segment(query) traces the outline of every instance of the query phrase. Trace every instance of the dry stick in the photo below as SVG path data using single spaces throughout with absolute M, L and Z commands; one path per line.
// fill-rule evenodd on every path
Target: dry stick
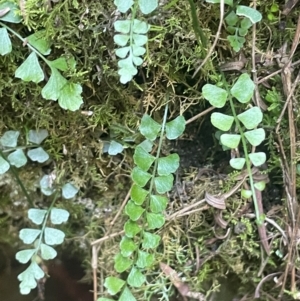
M 295 81 L 290 90 L 287 96 L 285 104 L 277 121 L 278 125 L 277 125 L 275 130 L 276 134 L 279 134 L 279 132 L 283 116 L 284 116 L 286 109 L 288 106 L 289 102 L 291 102 L 291 99 L 293 95 L 293 93 L 295 89 L 300 78 L 299 77 L 299 72 L 298 74 Z
M 224 0 L 220 0 L 220 20 L 217 33 L 216 33 L 214 42 L 205 58 L 200 65 L 196 70 L 193 75 L 192 78 L 194 78 L 199 71 L 205 64 L 211 56 L 217 43 L 219 39 L 220 33 L 221 35 L 221 30 L 224 17 Z
M 290 64 L 293 57 L 299 43 L 300 31 L 300 16 L 298 16 L 298 18 L 296 32 L 294 37 L 292 46 L 289 58 L 289 62 Z
M 291 191 L 294 204 L 298 203 L 297 202 L 296 197 L 296 167 L 293 161 L 296 156 L 296 135 L 294 119 L 293 102 L 289 100 L 288 111 L 289 119 L 290 139 L 291 143 L 290 152 L 291 168 L 290 166 L 291 176 Z M 296 49 L 299 42 L 300 32 L 300 15 L 298 18 L 297 27 L 295 35 L 293 42 L 288 64 L 286 66 L 283 71 L 282 75 L 283 79 L 287 81 L 286 88 L 288 88 L 287 92 L 291 92 L 291 69 L 290 64 Z M 294 85 L 296 85 L 299 80 L 299 76 L 298 75 Z M 286 72 L 286 76 L 283 75 Z
M 200 210 L 201 211 L 207 210 L 212 207 L 208 205 L 205 205 L 200 208 L 196 208 L 198 209 L 191 210 L 187 212 L 176 215 L 176 218 L 182 217 L 188 215 L 190 215 L 197 212 L 198 214 Z M 204 200 L 203 200 L 204 202 L 206 201 Z M 169 218 L 166 219 L 169 220 Z
M 256 105 L 264 111 L 268 108 L 267 107 L 265 103 L 261 100 L 258 88 L 257 77 L 256 62 L 255 58 L 256 50 L 255 52 L 256 36 L 256 23 L 254 23 L 252 27 L 252 73 L 253 81 L 255 85 L 254 101 Z M 253 1 L 253 8 L 256 9 L 256 1 Z
M 92 242 L 91 245 L 94 246 L 100 243 L 100 242 L 104 242 L 105 240 L 110 239 L 117 236 L 122 235 L 125 231 L 123 230 L 121 231 L 107 235 L 106 235 L 103 237 Z
M 285 16 L 289 14 L 294 7 L 298 2 L 300 0 L 287 0 L 283 8 L 282 14 L 286 15 Z
M 212 106 L 212 107 L 209 108 L 203 111 L 195 116 L 194 116 L 186 121 L 185 123 L 186 125 L 205 115 L 214 109 L 216 108 Z
M 277 273 L 273 273 L 268 275 L 261 280 L 257 286 L 255 292 L 255 296 L 253 297 L 258 298 L 260 297 L 260 293 L 259 292 L 260 288 L 264 282 L 268 280 L 273 278 L 278 275 L 282 273 L 279 272 L 275 272 Z
M 290 169 L 292 174 L 291 175 L 291 188 L 292 196 L 294 204 L 297 204 L 296 187 L 296 166 L 293 162 L 296 156 L 296 135 L 294 117 L 293 102 L 289 100 L 288 111 L 289 118 L 290 139 L 291 143 L 290 148 L 290 155 L 291 165 Z M 287 83 L 288 83 L 287 87 L 289 88 L 288 93 L 291 89 L 291 69 L 290 65 L 295 52 L 297 47 L 299 43 L 300 33 L 300 14 L 298 18 L 298 19 L 296 32 L 293 41 L 291 52 L 289 58 L 289 63 L 288 63 L 286 68 L 284 68 L 282 75 L 286 70 L 287 72 L 287 76 L 289 77 L 283 77 L 284 79 L 288 79 Z M 299 72 L 295 81 L 294 86 L 296 86 L 298 81 L 299 81 L 299 76 Z M 294 97 L 293 98 L 295 101 Z
M 291 85 L 291 76 L 290 72 L 285 69 L 284 74 L 282 78 L 284 86 L 285 91 L 285 95 L 287 96 L 286 102 L 277 122 L 278 124 L 275 131 L 278 137 L 279 142 L 282 153 L 285 161 L 287 160 L 285 154 L 282 141 L 279 132 L 282 119 L 285 112 L 286 108 L 288 108 L 289 123 L 290 141 L 290 160 L 291 162 L 289 167 L 287 163 L 288 162 L 284 162 L 285 167 L 286 179 L 289 179 L 286 183 L 289 187 L 289 194 L 291 198 L 290 214 L 292 218 L 293 228 L 295 227 L 295 212 L 297 204 L 296 197 L 296 167 L 294 163 L 294 159 L 296 155 L 296 149 L 295 151 L 296 143 L 296 137 L 294 121 L 293 106 L 292 100 L 294 91 L 300 78 L 300 72 L 299 72 L 293 85 Z
M 259 84 L 269 79 L 278 74 L 282 72 L 282 68 L 270 74 L 269 75 L 264 77 L 257 81 L 257 84 Z M 291 67 L 293 67 L 299 64 L 300 64 L 300 60 L 297 61 L 291 64 Z
M 95 246 L 92 246 L 92 260 L 91 264 L 93 272 L 93 297 L 94 301 L 96 301 L 98 296 L 97 277 L 98 260 L 98 255 L 99 247 Z
M 205 199 L 203 199 L 199 201 L 182 209 L 167 217 L 167 221 L 168 219 L 169 221 L 178 217 L 180 217 L 189 214 L 191 209 L 204 203 L 205 203 Z M 226 199 L 228 198 L 236 192 L 242 185 L 248 176 L 249 175 L 245 173 L 242 179 L 229 191 L 220 196 L 217 197 Z M 199 210 L 203 210 L 201 207 Z M 197 211 L 196 209 L 195 211 Z M 194 210 L 193 211 L 194 213 Z
M 298 226 L 300 219 L 300 212 L 297 205 L 296 194 L 296 167 L 294 163 L 295 153 L 295 133 L 292 103 L 291 101 L 292 95 L 299 80 L 300 76 L 300 70 L 296 79 L 291 89 L 287 99 L 289 110 L 288 109 L 289 117 L 290 138 L 291 150 L 291 158 L 290 173 L 284 178 L 290 178 L 290 181 L 286 182 L 285 180 L 285 186 L 289 186 L 287 193 L 287 198 L 290 209 L 289 212 L 292 218 L 293 230 L 291 239 L 291 243 L 288 254 L 287 263 L 284 276 L 280 293 L 279 298 L 283 295 L 288 274 L 292 258 L 295 254 L 296 243 L 297 239 Z M 295 277 L 295 270 L 294 272 L 295 267 L 292 267 L 291 280 L 291 290 L 292 292 L 296 290 Z M 280 123 L 276 128 L 276 132 L 280 141 L 279 127 Z M 281 141 L 280 140 L 281 152 L 285 153 Z M 295 214 L 297 214 L 297 218 L 295 220 Z M 284 173 L 287 171 L 283 171 Z M 294 211 L 297 210 L 297 212 Z
M 281 234 L 286 244 L 288 244 L 288 240 L 289 242 L 287 235 L 286 236 L 285 232 L 274 220 L 267 217 L 265 219 L 266 223 L 267 222 L 275 227 Z M 245 214 L 245 216 L 251 218 L 255 218 L 255 214 L 251 213 L 247 214 Z
M 127 194 L 122 204 L 114 218 L 110 223 L 110 226 L 113 226 L 116 220 L 119 216 L 123 210 L 123 209 L 128 201 L 130 196 L 131 189 L 130 189 Z M 109 233 L 111 229 L 110 227 L 109 231 Z
M 293 105 L 291 99 L 293 96 L 293 92 L 299 80 L 300 72 L 298 74 L 295 83 L 291 86 L 291 61 L 298 45 L 300 36 L 300 15 L 298 19 L 296 32 L 294 37 L 292 46 L 288 61 L 285 65 L 282 71 L 282 77 L 284 89 L 285 94 L 287 98 L 288 114 L 289 120 L 290 142 L 291 145 L 290 150 L 290 172 L 289 176 L 291 180 L 289 184 L 289 193 L 291 197 L 292 204 L 290 214 L 293 214 L 293 230 L 291 242 L 291 245 L 289 249 L 287 263 L 279 296 L 279 299 L 283 295 L 288 274 L 292 258 L 295 256 L 296 242 L 296 238 L 298 230 L 297 224 L 300 220 L 300 213 L 297 207 L 296 192 L 296 167 L 294 163 L 295 154 L 296 154 L 295 146 L 296 142 L 295 133 L 295 126 L 294 122 Z M 296 291 L 295 275 L 295 268 L 293 265 L 291 273 L 291 291 L 294 292 Z M 297 209 L 297 221 L 295 221 L 293 211 Z M 280 136 L 278 133 L 279 132 L 280 122 L 276 128 L 276 133 Z M 282 149 L 283 153 L 285 151 Z

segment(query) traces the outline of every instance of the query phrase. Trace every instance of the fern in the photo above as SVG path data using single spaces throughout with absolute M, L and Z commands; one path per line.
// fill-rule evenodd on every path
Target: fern
M 265 130 L 262 128 L 257 128 L 263 119 L 263 115 L 259 107 L 254 106 L 239 114 L 236 113 L 236 107 L 233 102 L 234 97 L 239 102 L 244 104 L 249 102 L 253 94 L 255 86 L 248 74 L 245 73 L 240 76 L 230 90 L 224 77 L 222 78 L 226 89 L 221 88 L 215 85 L 207 84 L 203 86 L 202 91 L 204 98 L 208 100 L 210 104 L 218 108 L 224 107 L 228 99 L 232 112 L 232 116 L 217 112 L 214 112 L 211 116 L 211 122 L 215 127 L 224 132 L 220 137 L 220 143 L 230 149 L 236 149 L 241 142 L 245 157 L 232 158 L 229 163 L 234 169 L 241 170 L 246 166 L 247 171 L 249 176 L 249 180 L 251 189 L 242 189 L 242 197 L 247 198 L 253 197 L 257 224 L 261 226 L 264 216 L 259 211 L 258 204 L 256 198 L 255 189 L 262 191 L 265 187 L 265 181 L 254 182 L 251 167 L 252 163 L 256 167 L 260 166 L 266 162 L 266 154 L 263 152 L 253 152 L 249 154 L 247 144 L 253 147 L 260 145 L 265 139 Z M 232 129 L 234 124 L 239 133 L 225 133 Z
M 125 234 L 120 243 L 120 251 L 115 257 L 115 270 L 120 274 L 128 271 L 128 276 L 126 280 L 121 279 L 117 277 L 110 277 L 106 278 L 104 285 L 110 295 L 114 295 L 119 294 L 118 301 L 136 301 L 131 289 L 141 287 L 146 281 L 146 272 L 155 264 L 155 250 L 159 245 L 161 237 L 154 233 L 164 225 L 165 221 L 164 212 L 168 203 L 168 199 L 164 194 L 172 189 L 174 179 L 173 174 L 179 166 L 179 158 L 178 154 L 171 154 L 165 157 L 160 157 L 160 151 L 164 137 L 171 139 L 175 139 L 182 134 L 185 128 L 185 121 L 182 115 L 166 124 L 167 112 L 166 106 L 163 123 L 159 124 L 148 115 L 144 115 L 141 121 L 140 132 L 146 139 L 136 147 L 134 155 L 134 161 L 136 165 L 133 169 L 131 175 L 134 184 L 131 189 L 131 198 L 125 207 L 125 214 L 129 217 L 124 226 Z M 154 142 L 160 135 L 156 156 L 150 154 L 154 148 Z M 108 301 L 113 299 L 100 297 L 97 301 Z
M 254 9 L 250 7 L 242 5 L 234 5 L 232 0 L 225 0 L 224 3 L 230 6 L 231 10 L 229 14 L 225 17 L 225 21 L 227 25 L 226 29 L 229 34 L 227 38 L 233 50 L 237 52 L 241 50 L 246 40 L 245 37 L 247 34 L 249 29 L 257 22 L 261 21 L 262 17 L 261 13 Z M 211 3 L 220 3 L 220 0 L 206 0 L 206 2 Z
M 120 82 L 124 84 L 132 80 L 133 76 L 137 74 L 137 67 L 143 64 L 143 59 L 141 58 L 145 53 L 147 49 L 143 46 L 147 43 L 148 39 L 146 35 L 150 28 L 150 26 L 144 21 L 135 18 L 139 7 L 143 14 L 148 14 L 154 11 L 158 5 L 158 0 L 140 0 L 136 1 L 130 0 L 115 0 L 114 2 L 120 12 L 125 13 L 131 8 L 131 12 L 130 19 L 124 20 L 119 20 L 114 23 L 114 28 L 117 33 L 114 37 L 114 42 L 122 48 L 116 49 L 116 54 L 120 59 L 118 63 L 119 68 L 118 73 L 120 76 Z
M 42 97 L 48 100 L 58 101 L 60 107 L 73 111 L 78 110 L 83 102 L 81 95 L 82 91 L 81 85 L 69 82 L 60 72 L 65 71 L 70 68 L 74 70 L 76 65 L 74 58 L 68 61 L 64 56 L 53 61 L 47 60 L 45 56 L 49 55 L 51 51 L 50 44 L 44 37 L 44 30 L 38 31 L 28 37 L 24 38 L 3 22 L 15 23 L 16 24 L 20 23 L 23 19 L 18 15 L 19 7 L 15 4 L 7 1 L 0 4 L 0 55 L 8 55 L 12 50 L 12 44 L 9 36 L 9 32 L 19 39 L 32 51 L 23 63 L 19 66 L 15 72 L 15 77 L 27 82 L 39 83 L 45 79 L 45 74 L 40 64 L 39 59 L 43 60 L 45 64 L 51 69 L 51 75 L 49 80 L 42 90 Z

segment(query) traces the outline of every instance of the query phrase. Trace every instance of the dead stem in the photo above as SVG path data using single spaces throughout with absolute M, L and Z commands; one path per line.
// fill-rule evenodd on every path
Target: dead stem
M 296 291 L 295 268 L 292 264 L 296 255 L 296 245 L 298 229 L 298 224 L 300 220 L 300 213 L 298 209 L 296 190 L 296 167 L 295 163 L 296 155 L 296 134 L 293 103 L 296 102 L 293 94 L 296 86 L 299 83 L 300 71 L 293 85 L 292 84 L 292 75 L 291 62 L 298 44 L 300 36 L 300 15 L 298 19 L 297 27 L 290 53 L 288 59 L 285 63 L 281 73 L 284 93 L 286 97 L 286 102 L 284 107 L 278 120 L 278 124 L 276 128 L 276 132 L 280 146 L 280 150 L 283 158 L 285 158 L 283 164 L 285 168 L 283 171 L 285 182 L 285 186 L 287 194 L 287 201 L 289 214 L 292 224 L 292 233 L 289 246 L 288 255 L 279 298 L 281 298 L 284 292 L 288 274 L 291 274 L 291 292 L 293 293 Z M 287 107 L 288 111 L 290 144 L 290 165 L 286 160 L 286 158 L 281 137 L 279 132 L 282 118 Z
M 224 17 L 224 0 L 220 0 L 220 19 L 218 29 L 213 44 L 209 50 L 209 51 L 205 58 L 202 62 L 199 67 L 197 67 L 192 77 L 193 79 L 199 71 L 206 63 L 211 56 L 214 50 L 219 39 L 219 37 L 221 33 L 222 25 Z

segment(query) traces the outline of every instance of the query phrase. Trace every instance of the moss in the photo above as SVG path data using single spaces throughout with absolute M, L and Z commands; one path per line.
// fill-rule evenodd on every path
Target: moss
M 219 7 L 200 1 L 196 2 L 195 13 L 208 43 L 204 49 L 194 32 L 189 1 L 173 1 L 162 5 L 154 14 L 144 18 L 152 24 L 144 64 L 132 82 L 124 86 L 119 83 L 113 39 L 113 22 L 119 18 L 112 1 L 96 1 L 88 0 L 82 3 L 72 0 L 38 2 L 34 0 L 27 0 L 25 10 L 21 12 L 25 20 L 20 24 L 11 24 L 12 28 L 25 37 L 39 30 L 45 30 L 45 36 L 51 43 L 51 52 L 47 59 L 53 60 L 63 56 L 76 59 L 76 69 L 62 72 L 71 81 L 82 85 L 84 103 L 80 111 L 72 112 L 61 109 L 57 102 L 43 100 L 40 93 L 47 80 L 37 84 L 24 82 L 14 76 L 15 71 L 31 52 L 12 34 L 13 52 L 0 58 L 0 134 L 12 129 L 21 131 L 21 140 L 24 144 L 26 132 L 30 129 L 47 129 L 50 135 L 42 145 L 51 156 L 58 179 L 70 180 L 80 187 L 80 196 L 86 202 L 76 203 L 58 201 L 58 205 L 70 211 L 71 219 L 64 229 L 68 238 L 66 247 L 88 260 L 89 256 L 89 242 L 102 236 L 110 226 L 110 221 L 119 208 L 130 186 L 129 174 L 133 165 L 132 149 L 139 141 L 137 130 L 142 115 L 146 112 L 152 114 L 159 122 L 167 88 L 170 95 L 170 119 L 181 114 L 192 117 L 208 107 L 201 94 L 201 87 L 208 82 L 220 84 L 219 64 L 239 59 L 226 42 L 226 28 L 222 29 L 221 38 L 210 60 L 194 79 L 192 75 L 211 45 L 218 27 Z M 159 260 L 166 262 L 185 278 L 191 289 L 207 294 L 218 289 L 222 276 L 232 273 L 240 282 L 239 294 L 243 295 L 254 290 L 260 279 L 257 275 L 261 268 L 259 240 L 254 220 L 236 215 L 248 204 L 241 200 L 238 192 L 228 200 L 222 216 L 231 230 L 230 235 L 222 239 L 216 238 L 224 235 L 225 229 L 214 230 L 216 209 L 201 211 L 168 223 L 161 233 L 163 238 L 160 253 L 156 255 Z M 278 30 L 279 21 L 271 22 L 266 19 L 271 1 L 259 1 L 259 9 L 263 14 L 263 21 L 257 27 L 257 52 L 261 53 L 262 67 L 258 64 L 258 76 L 263 77 L 277 69 L 277 65 L 266 66 L 262 64 L 267 56 L 275 63 L 274 55 L 286 39 L 290 44 L 295 34 L 295 23 L 300 9 L 295 9 L 285 21 L 285 29 Z M 281 167 L 274 129 L 284 103 L 281 76 L 275 76 L 259 88 L 262 96 L 271 95 L 268 85 L 273 87 L 279 97 L 277 110 L 266 111 L 263 123 L 268 132 L 266 147 L 270 156 L 268 170 L 274 174 L 273 182 L 282 185 Z M 227 192 L 234 186 L 236 174 L 231 174 L 220 187 L 219 180 L 210 176 L 193 183 L 192 191 L 184 201 L 173 196 L 167 210 L 172 211 L 200 200 L 206 190 L 212 193 Z M 208 152 L 206 160 L 214 163 L 222 174 L 221 161 L 228 155 L 219 151 L 218 140 L 212 148 L 221 153 L 222 160 L 211 157 L 208 141 L 213 134 L 207 118 L 196 121 L 185 138 L 193 141 L 198 138 L 205 148 L 194 155 L 198 159 L 199 153 Z M 20 176 L 25 185 L 44 207 L 49 200 L 42 199 L 36 185 L 37 177 L 44 173 L 40 166 L 30 164 L 20 171 Z M 98 259 L 104 276 L 113 270 L 113 254 L 118 251 L 118 238 L 104 242 Z M 160 300 L 167 300 L 168 294 L 176 294 L 168 279 L 157 270 L 149 272 L 152 293 L 167 290 Z M 104 142 L 115 138 L 127 147 L 123 153 L 112 158 L 103 153 Z M 276 254 L 272 254 L 264 271 L 265 275 L 283 270 L 283 263 Z M 248 60 L 244 70 L 251 72 L 251 35 L 248 34 L 243 53 Z M 0 215 L 0 229 L 5 231 L 16 224 L 11 215 Z M 284 148 L 289 152 L 288 121 L 285 117 L 281 126 Z M 10 189 L 6 187 L 0 201 L 2 211 L 8 211 Z M 186 168 L 182 177 L 186 183 L 194 181 L 196 170 Z M 285 251 L 277 237 L 272 242 L 273 250 Z M 121 216 L 112 229 L 117 232 L 122 229 L 124 220 Z M 225 73 L 230 83 L 238 77 L 236 71 Z M 243 233 L 234 233 L 235 226 L 240 223 L 244 225 Z M 50 75 L 50 69 L 41 61 L 47 79 Z M 87 209 L 87 198 L 92 199 L 93 210 Z M 299 124 L 299 113 L 295 111 L 295 123 Z M 196 270 L 196 261 L 201 262 L 201 268 Z M 297 99 L 300 91 L 297 87 L 295 94 Z M 139 292 L 142 301 L 145 292 Z M 296 162 L 300 158 L 298 148 Z M 108 207 L 111 213 L 103 212 Z M 272 288 L 271 284 L 266 284 L 266 288 Z M 297 52 L 294 59 L 300 59 Z M 6 234 L 4 241 L 10 241 Z M 83 249 L 76 249 L 79 243 Z M 300 184 L 297 178 L 297 190 Z

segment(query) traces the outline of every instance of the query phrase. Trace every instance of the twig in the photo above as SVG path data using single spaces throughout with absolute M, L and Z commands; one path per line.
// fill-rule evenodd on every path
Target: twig
M 255 58 L 256 50 L 255 52 L 256 36 L 256 23 L 254 23 L 252 27 L 252 73 L 253 81 L 255 85 L 254 101 L 256 105 L 264 111 L 267 110 L 267 106 L 262 100 L 260 96 L 258 87 L 257 78 L 257 74 Z M 256 9 L 256 1 L 253 1 L 253 8 Z
M 300 38 L 300 15 L 298 18 L 297 27 L 290 53 L 288 60 L 285 64 L 281 74 L 285 96 L 287 97 L 284 109 L 288 108 L 290 143 L 290 168 L 288 176 L 290 180 L 289 183 L 285 182 L 285 186 L 288 187 L 287 195 L 291 202 L 289 210 L 289 214 L 292 219 L 292 235 L 288 253 L 287 262 L 281 288 L 279 295 L 279 299 L 283 295 L 288 275 L 291 275 L 291 291 L 293 294 L 296 290 L 295 273 L 295 267 L 291 265 L 296 254 L 296 239 L 298 231 L 298 224 L 300 220 L 300 213 L 298 209 L 296 190 L 296 167 L 294 161 L 296 154 L 296 133 L 294 119 L 293 104 L 292 100 L 294 90 L 299 80 L 300 74 L 300 70 L 297 76 L 295 83 L 292 86 L 291 62 Z M 276 128 L 276 132 L 280 140 L 279 129 L 283 113 L 281 113 L 278 126 Z M 285 153 L 281 141 L 281 152 Z M 297 217 L 295 221 L 295 214 L 297 214 Z M 286 170 L 282 172 L 286 173 Z
M 253 297 L 258 298 L 260 297 L 260 293 L 259 292 L 261 287 L 264 282 L 272 278 L 277 275 L 281 274 L 281 272 L 275 272 L 277 273 L 273 273 L 268 275 L 261 280 L 257 286 L 255 292 L 255 296 Z
M 106 241 L 104 240 L 110 239 L 117 236 L 122 235 L 124 232 L 124 230 L 121 231 L 107 235 L 106 235 L 103 237 L 92 242 L 91 241 L 91 246 L 94 246 L 100 243 L 101 242 Z
M 289 241 L 287 236 L 286 236 L 285 232 L 274 220 L 267 217 L 266 216 L 265 221 L 268 223 L 272 225 L 280 232 L 286 243 L 287 245 Z M 255 214 L 249 213 L 251 214 L 245 214 L 245 216 L 251 218 L 255 218 Z
M 132 190 L 129 190 L 123 202 L 114 218 L 110 223 L 110 226 L 113 226 L 116 220 L 119 216 L 123 210 L 123 209 L 125 206 L 130 196 L 130 191 Z
M 190 210 L 195 207 L 196 207 L 205 203 L 206 201 L 207 200 L 203 199 L 199 201 L 182 209 L 167 217 L 167 220 L 171 220 L 191 213 L 195 211 L 188 211 Z M 228 198 L 236 192 L 242 185 L 248 176 L 249 175 L 245 173 L 242 179 L 229 191 L 220 196 L 217 197 L 226 199 Z M 200 210 L 204 210 L 201 208 L 200 209 L 196 209 L 195 212 Z
M 178 211 L 167 217 L 167 220 L 172 220 L 182 215 L 182 214 L 187 212 L 193 208 L 203 204 L 205 203 L 205 199 L 201 199 L 203 200 L 197 201 L 197 202 L 190 205 Z
M 284 15 L 288 15 L 294 7 L 298 2 L 300 0 L 289 0 L 285 3 L 282 13 Z
M 185 125 L 186 123 L 186 125 L 205 115 L 214 109 L 216 108 L 212 106 L 212 107 L 209 108 L 203 111 L 195 116 L 194 116 L 186 121 Z
M 269 79 L 278 74 L 282 72 L 282 68 L 270 74 L 269 75 L 264 77 L 257 81 L 257 84 L 259 84 Z M 291 67 L 293 67 L 299 64 L 300 64 L 300 60 L 297 61 L 291 64 Z
M 210 206 L 209 205 L 205 205 L 203 206 L 200 208 L 199 208 L 186 212 L 180 214 L 175 216 L 177 218 L 182 217 L 188 215 L 190 215 L 197 212 L 206 210 L 210 208 Z M 169 220 L 169 218 L 166 219 Z
M 220 33 L 221 35 L 221 30 L 224 17 L 224 0 L 220 0 L 220 19 L 218 28 L 217 32 L 215 36 L 215 40 L 214 40 L 213 44 L 209 50 L 209 51 L 205 58 L 200 65 L 196 70 L 193 75 L 192 78 L 194 78 L 199 71 L 205 64 L 211 56 L 217 43 L 219 39 Z
M 276 134 L 280 133 L 279 132 L 282 119 L 288 105 L 291 101 L 291 99 L 293 95 L 293 93 L 298 83 L 300 78 L 300 75 L 299 72 L 294 83 L 290 89 L 290 90 L 287 96 L 285 104 L 278 119 L 277 120 L 278 125 L 277 126 L 275 130 Z

